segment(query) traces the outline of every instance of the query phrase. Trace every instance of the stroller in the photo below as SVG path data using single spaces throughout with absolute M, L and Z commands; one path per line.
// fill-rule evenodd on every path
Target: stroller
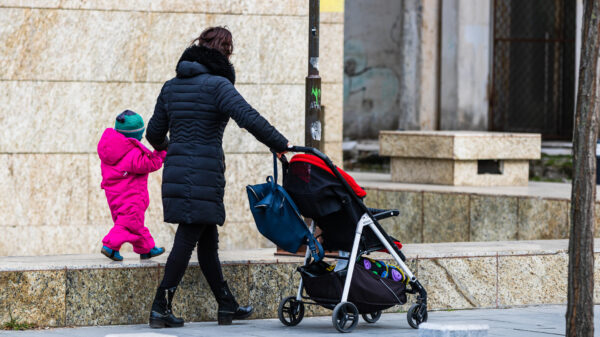
M 404 304 L 407 300 L 406 294 L 417 294 L 416 304 L 412 305 L 407 314 L 407 319 L 410 326 L 416 329 L 420 323 L 427 321 L 427 292 L 405 264 L 406 258 L 400 250 L 401 244 L 395 241 L 383 230 L 378 221 L 399 214 L 398 210 L 386 210 L 367 208 L 361 199 L 367 194 L 355 183 L 354 179 L 341 170 L 338 170 L 328 157 L 315 148 L 295 146 L 289 150 L 293 152 L 302 152 L 306 154 L 297 154 L 288 162 L 284 155 L 281 159 L 284 173 L 284 188 L 291 197 L 303 216 L 313 220 L 310 229 L 313 234 L 317 225 L 321 230 L 321 240 L 325 251 L 341 251 L 350 252 L 349 256 L 325 256 L 348 260 L 347 267 L 336 272 L 323 261 L 313 262 L 308 248 L 305 256 L 304 265 L 298 268 L 301 278 L 296 295 L 285 298 L 281 301 L 278 310 L 278 318 L 285 326 L 295 326 L 303 320 L 305 304 L 318 305 L 333 310 L 332 321 L 335 328 L 340 332 L 350 332 L 357 326 L 359 313 L 367 323 L 374 323 L 381 317 L 381 311 L 398 304 Z M 377 275 L 368 269 L 373 261 L 361 257 L 380 250 L 389 252 L 399 267 L 396 273 L 400 272 L 404 278 L 399 282 Z

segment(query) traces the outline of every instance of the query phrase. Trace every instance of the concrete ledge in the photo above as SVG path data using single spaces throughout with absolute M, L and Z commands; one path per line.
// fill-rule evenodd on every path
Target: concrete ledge
M 11 313 L 15 319 L 41 326 L 72 326 L 145 323 L 147 319 L 154 292 L 162 276 L 166 255 L 154 261 L 142 262 L 133 254 L 125 254 L 125 263 L 111 262 L 99 254 L 93 255 L 71 255 L 36 257 L 0 257 L 0 323 L 8 321 Z M 404 251 L 408 258 L 408 264 L 428 291 L 430 309 L 496 308 L 529 305 L 566 303 L 567 273 L 567 240 L 425 244 L 406 244 Z M 221 252 L 225 275 L 241 303 L 251 302 L 256 308 L 255 318 L 274 318 L 280 299 L 295 293 L 300 278 L 294 269 L 301 264 L 301 259 L 294 257 L 274 257 L 274 249 Z M 216 316 L 216 304 L 197 263 L 192 261 L 176 295 L 174 310 L 188 321 L 214 320 Z M 596 293 L 595 302 L 600 303 L 600 268 L 595 267 Z M 329 315 L 326 309 L 307 306 L 307 315 Z M 406 306 L 391 309 L 391 311 L 406 310 Z M 600 254 L 596 251 L 596 261 L 600 260 Z M 600 247 L 600 240 L 596 240 L 595 247 Z M 375 258 L 389 258 L 386 254 Z M 415 300 L 410 297 L 408 305 Z
M 407 243 L 489 241 L 568 239 L 571 184 L 531 182 L 526 186 L 512 187 L 476 187 L 397 183 L 392 182 L 389 174 L 351 172 L 357 182 L 367 191 L 366 202 L 370 207 L 400 209 L 400 216 L 381 221 L 388 233 Z M 596 233 L 600 237 L 600 196 L 596 196 Z

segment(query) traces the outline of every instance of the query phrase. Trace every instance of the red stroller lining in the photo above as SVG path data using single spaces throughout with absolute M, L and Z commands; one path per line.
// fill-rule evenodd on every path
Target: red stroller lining
M 317 157 L 313 155 L 307 154 L 296 154 L 291 158 L 290 163 L 297 162 L 303 162 L 311 164 L 320 168 L 328 172 L 332 175 L 335 176 L 331 169 L 326 165 L 324 161 Z M 338 171 L 350 186 L 355 193 L 358 197 L 363 198 L 367 194 L 365 190 L 360 187 L 356 182 L 353 177 L 348 174 L 343 170 L 337 167 L 336 168 Z

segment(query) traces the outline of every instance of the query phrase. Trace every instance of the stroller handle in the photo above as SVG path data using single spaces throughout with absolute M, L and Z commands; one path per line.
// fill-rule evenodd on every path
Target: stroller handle
M 323 153 L 317 149 L 312 147 L 296 146 L 291 146 L 288 151 L 295 152 L 301 152 L 310 154 L 314 155 L 323 160 L 329 165 L 327 166 L 331 166 L 330 163 L 332 164 L 329 158 Z

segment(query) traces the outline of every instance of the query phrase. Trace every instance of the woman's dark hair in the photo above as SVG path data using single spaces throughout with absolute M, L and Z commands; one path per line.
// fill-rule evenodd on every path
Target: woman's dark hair
M 192 45 L 197 43 L 197 45 L 218 50 L 228 58 L 232 55 L 233 51 L 233 46 L 232 35 L 230 31 L 224 27 L 216 26 L 218 27 L 211 27 L 204 30 L 200 35 L 200 36 L 192 41 Z

